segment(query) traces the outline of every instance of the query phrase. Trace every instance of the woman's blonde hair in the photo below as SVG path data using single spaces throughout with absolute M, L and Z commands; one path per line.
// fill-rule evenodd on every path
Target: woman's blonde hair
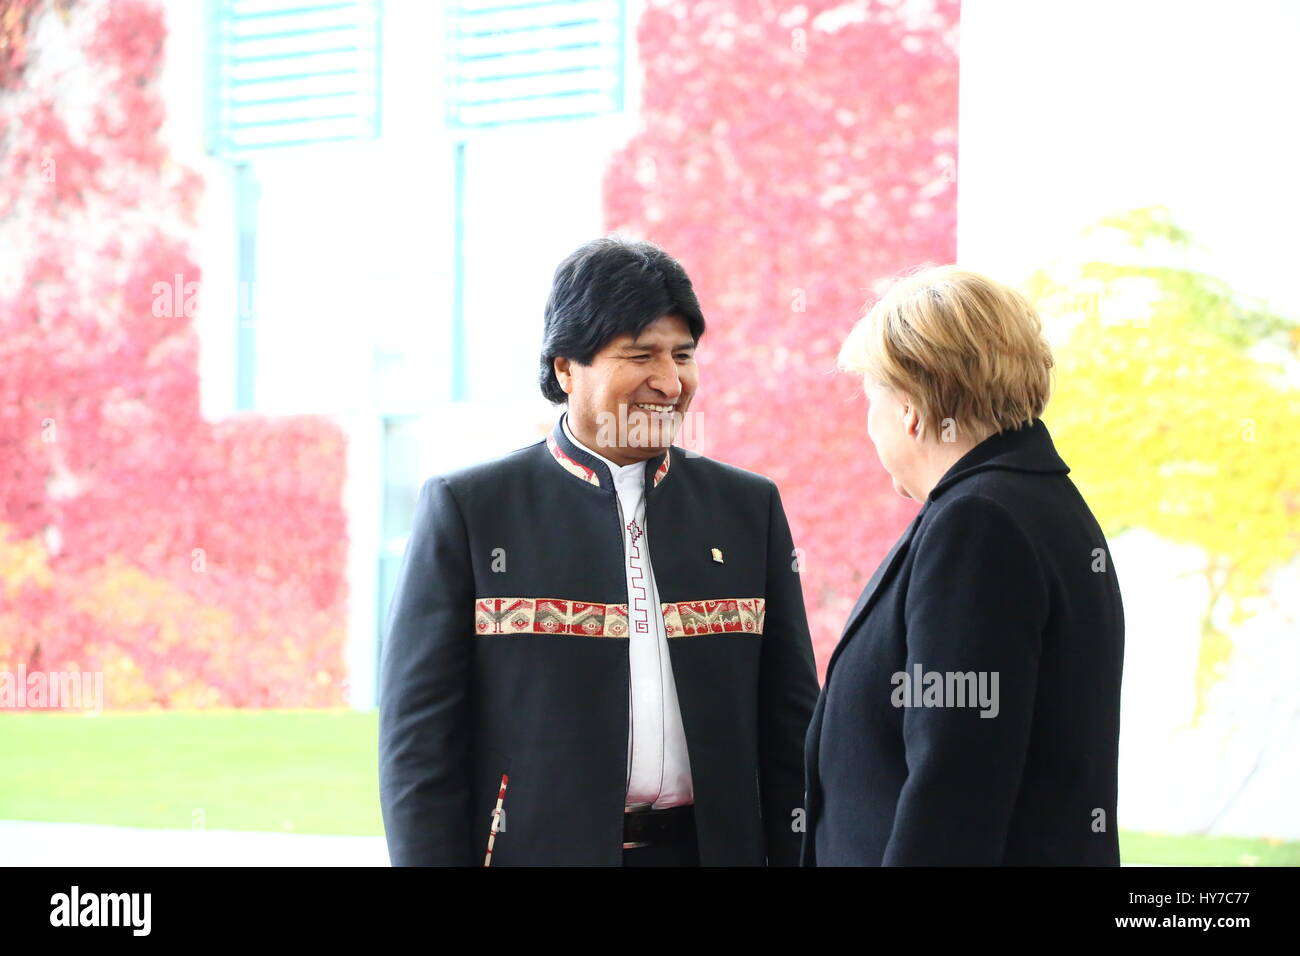
M 957 429 L 980 437 L 1029 424 L 1041 415 L 1050 396 L 1053 359 L 1036 310 L 1020 292 L 984 276 L 952 266 L 930 267 L 900 278 L 854 327 L 839 352 L 839 368 L 861 374 L 908 398 L 918 410 L 921 435 L 938 433 L 950 419 Z

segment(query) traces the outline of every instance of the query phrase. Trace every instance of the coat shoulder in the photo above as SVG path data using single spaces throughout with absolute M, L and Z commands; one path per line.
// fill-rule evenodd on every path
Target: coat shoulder
M 501 456 L 428 477 L 423 484 L 445 484 L 458 498 L 474 489 L 490 489 L 506 485 L 527 475 L 533 470 L 547 453 L 544 439 Z
M 941 528 L 943 534 L 967 534 L 977 532 L 987 534 L 1019 533 L 1027 538 L 1025 524 L 1020 518 L 1016 489 L 1003 481 L 985 481 L 983 475 L 951 489 L 932 504 L 918 526 L 917 540 L 924 539 L 934 528 Z
M 775 482 L 767 476 L 693 452 L 689 452 L 674 446 L 672 467 L 676 469 L 680 465 L 684 472 L 688 472 L 708 482 L 745 492 L 766 494 L 775 487 Z
M 1056 527 L 1068 516 L 1076 517 L 1089 510 L 1068 475 L 1052 473 L 1029 473 L 1003 469 L 990 469 L 970 476 L 947 488 L 931 505 L 923 523 L 926 528 L 940 522 L 951 527 L 966 524 L 1001 527 L 1018 530 L 1029 541 L 1043 540 L 1046 527 Z

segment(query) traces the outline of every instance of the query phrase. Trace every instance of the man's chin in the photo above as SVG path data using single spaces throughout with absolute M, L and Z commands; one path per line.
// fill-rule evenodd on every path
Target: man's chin
M 627 438 L 629 447 L 639 448 L 651 455 L 660 454 L 674 443 L 683 423 L 683 416 L 677 412 L 651 415 L 643 412 L 635 412 L 628 416 L 627 425 Z
M 659 456 L 665 453 L 670 446 L 634 446 L 632 447 L 620 448 L 619 451 L 623 456 L 640 460 L 648 460 Z

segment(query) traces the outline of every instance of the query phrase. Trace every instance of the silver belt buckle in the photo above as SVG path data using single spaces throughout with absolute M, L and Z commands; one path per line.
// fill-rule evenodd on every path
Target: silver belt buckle
M 646 802 L 640 803 L 625 805 L 624 812 L 629 813 L 651 808 L 653 804 Z M 647 842 L 625 842 L 621 845 L 624 850 L 652 846 Z

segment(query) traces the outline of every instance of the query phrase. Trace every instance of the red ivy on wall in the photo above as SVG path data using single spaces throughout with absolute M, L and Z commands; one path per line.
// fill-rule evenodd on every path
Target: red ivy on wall
M 859 381 L 833 372 L 838 347 L 880 280 L 924 262 L 951 262 L 955 256 L 958 2 L 846 4 L 843 0 L 717 0 L 707 3 L 649 0 L 637 37 L 643 73 L 642 129 L 616 157 L 605 180 L 608 227 L 655 240 L 681 261 L 692 277 L 710 325 L 700 350 L 701 390 L 694 408 L 704 416 L 705 453 L 770 476 L 778 483 L 803 560 L 802 580 L 818 657 L 823 666 L 864 583 L 917 507 L 895 495 L 869 444 Z
M 159 287 L 201 281 L 186 243 L 200 182 L 172 161 L 159 135 L 164 116 L 157 83 L 167 31 L 160 8 L 149 0 L 7 4 L 0 18 L 0 235 L 9 254 L 0 288 L 0 672 L 104 672 L 106 706 L 323 706 L 343 703 L 346 533 L 341 501 L 345 448 L 337 427 L 313 418 L 274 419 L 243 416 L 213 424 L 200 416 L 197 339 L 184 293 L 171 303 Z M 73 65 L 56 74 L 29 41 L 39 27 L 44 41 L 74 50 Z

